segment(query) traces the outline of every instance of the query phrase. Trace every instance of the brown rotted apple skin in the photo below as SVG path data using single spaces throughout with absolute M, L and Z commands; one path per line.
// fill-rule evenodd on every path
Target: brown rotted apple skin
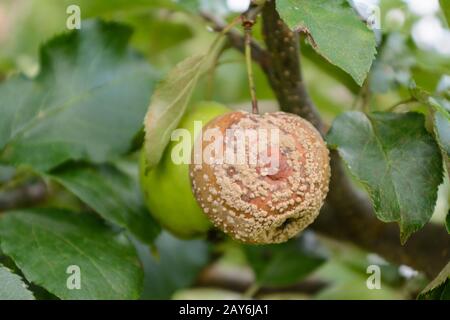
M 282 243 L 295 236 L 313 222 L 318 215 L 328 191 L 330 175 L 329 152 L 319 132 L 307 121 L 295 115 L 281 112 L 269 113 L 258 115 L 245 112 L 233 112 L 215 118 L 204 127 L 203 132 L 212 128 L 218 128 L 224 136 L 227 129 L 279 129 L 279 165 L 275 171 L 268 171 L 259 164 L 227 164 L 227 162 L 218 164 L 209 164 L 204 161 L 200 164 L 194 162 L 194 151 L 192 155 L 192 163 L 189 168 L 192 187 L 196 199 L 214 225 L 239 242 L 254 244 Z M 202 143 L 203 151 L 212 141 L 200 137 L 195 143 Z M 223 150 L 227 148 L 228 140 L 223 138 Z M 250 152 L 247 147 L 246 152 Z

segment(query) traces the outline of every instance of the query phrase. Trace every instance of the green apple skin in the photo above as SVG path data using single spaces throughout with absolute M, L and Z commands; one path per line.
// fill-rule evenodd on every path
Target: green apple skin
M 151 170 L 146 170 L 145 150 L 141 151 L 140 164 L 140 177 L 141 187 L 143 191 L 145 202 L 150 212 L 159 223 L 166 229 L 176 236 L 181 238 L 188 239 L 203 236 L 213 226 L 198 204 L 192 192 L 189 174 L 189 164 L 176 164 L 172 161 L 171 156 L 172 150 L 178 142 L 174 141 L 169 143 L 159 164 Z M 183 128 L 189 130 L 191 137 L 191 148 L 195 142 L 194 131 L 194 121 L 202 121 L 204 126 L 211 120 L 232 110 L 220 104 L 212 102 L 203 102 L 193 106 L 186 114 L 181 121 L 178 128 Z

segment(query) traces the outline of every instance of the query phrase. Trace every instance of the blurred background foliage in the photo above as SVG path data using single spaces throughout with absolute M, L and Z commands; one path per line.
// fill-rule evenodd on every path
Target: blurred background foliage
M 427 282 L 424 276 L 405 266 L 393 266 L 376 255 L 308 233 L 282 246 L 248 248 L 228 241 L 219 245 L 201 240 L 183 241 L 163 232 L 151 249 L 135 239 L 145 271 L 145 286 L 142 299 L 243 298 L 255 295 L 259 298 L 307 299 L 413 299 Z M 196 13 L 200 8 L 227 19 L 246 8 L 245 1 L 219 0 L 204 1 L 198 0 L 173 1 L 167 0 L 0 0 L 0 80 L 21 72 L 31 77 L 39 72 L 38 55 L 40 46 L 44 41 L 66 30 L 66 7 L 72 3 L 81 6 L 82 19 L 99 18 L 126 23 L 134 28 L 131 45 L 139 50 L 162 76 L 178 62 L 190 55 L 206 51 L 215 34 Z M 351 77 L 316 54 L 305 39 L 301 39 L 305 81 L 315 103 L 328 123 L 341 112 L 353 109 L 386 110 L 398 102 L 410 98 L 409 87 L 411 80 L 430 92 L 443 91 L 450 89 L 450 30 L 437 0 L 359 0 L 352 3 L 363 14 L 364 5 L 375 4 L 380 6 L 381 28 L 375 31 L 378 43 L 378 54 L 368 78 L 361 88 L 356 85 Z M 216 69 L 202 77 L 193 100 L 215 100 L 239 108 L 249 103 L 249 96 L 244 56 L 229 48 L 218 60 Z M 78 208 L 85 206 L 56 184 L 50 184 L 52 195 L 43 206 Z M 274 96 L 263 73 L 255 66 L 255 75 L 258 98 L 264 100 L 262 108 L 275 109 Z M 447 180 L 441 187 L 434 221 L 441 224 L 449 208 L 449 184 Z M 382 290 L 367 290 L 367 267 L 372 264 L 382 265 Z M 0 166 L 0 183 L 19 175 L 12 168 Z M 425 112 L 419 103 L 413 108 Z M 258 30 L 255 37 L 261 39 Z

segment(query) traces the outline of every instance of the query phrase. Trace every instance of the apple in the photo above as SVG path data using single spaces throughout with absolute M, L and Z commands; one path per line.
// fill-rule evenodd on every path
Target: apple
M 206 139 L 198 139 L 195 143 L 192 158 L 199 161 L 192 161 L 190 168 L 190 176 L 195 196 L 203 210 L 209 217 L 215 226 L 237 241 L 253 244 L 264 244 L 285 242 L 296 235 L 310 225 L 318 215 L 328 191 L 330 175 L 329 153 L 325 143 L 320 134 L 308 121 L 296 115 L 282 112 L 266 113 L 261 115 L 238 111 L 219 116 L 207 124 L 203 129 L 204 135 L 209 129 L 217 131 L 216 139 L 210 142 Z
M 145 202 L 150 212 L 159 223 L 166 229 L 176 236 L 187 239 L 197 237 L 204 235 L 212 226 L 211 222 L 202 210 L 194 197 L 191 187 L 189 175 L 189 164 L 176 164 L 172 159 L 172 151 L 180 141 L 171 141 L 167 147 L 159 164 L 154 168 L 146 171 L 145 151 L 141 151 L 140 164 L 140 177 L 141 187 L 143 191 Z M 178 128 L 188 130 L 191 136 L 191 148 L 194 143 L 196 137 L 194 137 L 194 121 L 202 121 L 203 125 L 220 115 L 230 112 L 231 110 L 220 104 L 212 102 L 202 102 L 190 108 L 181 121 Z

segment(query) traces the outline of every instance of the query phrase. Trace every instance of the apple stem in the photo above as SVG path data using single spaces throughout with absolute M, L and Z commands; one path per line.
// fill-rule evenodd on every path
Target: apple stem
M 256 88 L 255 84 L 253 71 L 252 50 L 252 28 L 255 23 L 255 19 L 252 15 L 242 14 L 242 25 L 244 29 L 245 39 L 245 54 L 247 71 L 250 91 L 252 103 L 252 113 L 259 114 L 258 103 L 256 93 Z

